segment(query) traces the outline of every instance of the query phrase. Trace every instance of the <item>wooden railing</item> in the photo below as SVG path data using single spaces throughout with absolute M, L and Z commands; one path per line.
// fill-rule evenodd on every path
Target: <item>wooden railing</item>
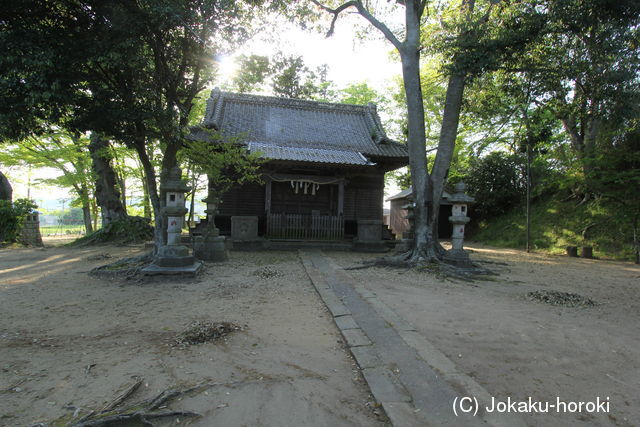
M 344 236 L 344 221 L 343 216 L 331 216 L 300 214 L 267 214 L 267 237 L 271 238 L 284 239 L 321 240 L 341 240 Z

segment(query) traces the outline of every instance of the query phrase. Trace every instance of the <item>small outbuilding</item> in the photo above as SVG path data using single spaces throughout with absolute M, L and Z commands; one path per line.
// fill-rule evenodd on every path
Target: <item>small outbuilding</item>
M 391 231 L 398 239 L 402 238 L 403 233 L 408 232 L 410 227 L 407 217 L 408 212 L 407 207 L 411 202 L 410 198 L 412 191 L 411 187 L 386 199 L 390 204 L 389 227 Z M 438 228 L 438 238 L 451 238 L 452 227 L 448 219 L 451 214 L 452 205 L 449 199 L 451 193 L 444 189 L 440 204 Z
M 387 138 L 374 104 L 362 105 L 350 105 L 224 92 L 214 88 L 208 103 L 202 127 L 219 131 L 225 137 L 241 136 L 249 152 L 258 153 L 267 160 L 263 167 L 262 182 L 236 186 L 222 196 L 215 223 L 224 235 L 232 235 L 232 224 L 247 220 L 254 225 L 258 237 L 270 239 L 309 240 L 381 239 L 383 226 L 384 173 L 408 165 L 408 153 L 405 145 Z M 207 140 L 207 132 L 195 130 L 190 137 Z

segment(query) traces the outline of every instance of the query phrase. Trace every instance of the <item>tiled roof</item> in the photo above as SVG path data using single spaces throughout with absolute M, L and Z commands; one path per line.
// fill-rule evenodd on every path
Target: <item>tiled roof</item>
M 375 164 L 371 162 L 358 152 L 339 150 L 333 150 L 312 148 L 296 147 L 287 147 L 255 142 L 249 142 L 248 146 L 251 153 L 260 153 L 262 157 L 277 160 L 286 160 L 310 162 L 334 164 L 372 165 Z
M 411 195 L 412 195 L 413 191 L 411 186 L 407 189 L 403 190 L 400 192 L 386 199 L 386 201 L 390 201 L 400 199 L 406 198 Z M 444 189 L 442 195 L 442 200 L 447 201 L 448 201 L 451 194 L 447 189 Z
M 406 146 L 387 138 L 373 103 L 366 106 L 329 103 L 224 92 L 214 89 L 208 102 L 205 118 L 203 123 L 204 127 L 217 129 L 227 136 L 244 135 L 245 140 L 255 144 L 262 144 L 264 153 L 269 155 L 278 155 L 280 159 L 289 160 L 318 161 L 310 159 L 316 154 L 323 157 L 325 163 L 368 164 L 366 163 L 355 163 L 360 153 L 366 157 L 389 158 L 408 160 L 408 154 Z M 191 137 L 204 137 L 204 131 L 195 131 Z M 266 145 L 271 146 L 267 153 Z

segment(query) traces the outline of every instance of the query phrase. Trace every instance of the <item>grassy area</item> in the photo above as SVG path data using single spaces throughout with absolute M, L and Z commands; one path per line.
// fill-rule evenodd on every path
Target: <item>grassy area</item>
M 575 200 L 564 201 L 554 196 L 537 200 L 532 207 L 531 239 L 533 249 L 556 253 L 565 253 L 566 246 L 592 246 L 597 257 L 625 260 L 633 260 L 632 235 L 631 231 L 614 209 L 602 202 L 595 201 L 578 206 Z M 526 224 L 525 209 L 520 206 L 503 215 L 482 223 L 472 232 L 470 239 L 494 246 L 524 249 L 526 244 Z

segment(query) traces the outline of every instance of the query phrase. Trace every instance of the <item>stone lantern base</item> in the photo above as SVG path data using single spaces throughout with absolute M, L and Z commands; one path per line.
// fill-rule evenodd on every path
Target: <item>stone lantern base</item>
M 226 240 L 225 236 L 220 236 L 213 233 L 206 233 L 202 236 L 197 236 L 194 240 L 194 253 L 197 258 L 201 260 L 208 261 L 219 262 L 228 260 L 228 254 Z
M 462 249 L 451 249 L 446 251 L 444 257 L 444 261 L 449 264 L 454 265 L 457 267 L 466 268 L 470 268 L 474 266 L 470 259 L 468 252 Z
M 141 270 L 145 275 L 176 275 L 193 276 L 197 275 L 200 271 L 202 267 L 202 262 L 196 261 L 191 264 L 186 266 L 177 266 L 173 267 L 169 266 L 160 266 L 154 263 L 146 267 Z
M 142 272 L 147 275 L 196 275 L 202 267 L 202 263 L 196 260 L 194 256 L 190 255 L 187 247 L 180 245 L 168 245 L 160 248 L 153 263 L 143 269 Z

